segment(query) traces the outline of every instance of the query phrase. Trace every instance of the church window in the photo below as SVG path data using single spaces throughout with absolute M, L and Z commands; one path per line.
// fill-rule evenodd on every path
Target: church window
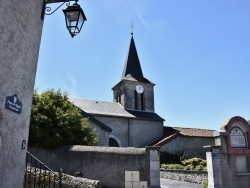
M 109 138 L 109 147 L 119 147 L 119 145 L 117 141 L 113 138 Z
M 116 102 L 118 102 L 119 94 L 117 90 L 116 97 Z
M 119 98 L 119 103 L 121 103 L 121 90 L 119 90 L 119 95 L 118 100 Z
M 141 110 L 145 110 L 144 97 L 144 93 L 142 93 L 141 96 Z
M 109 146 L 112 147 L 122 147 L 122 145 L 120 141 L 117 137 L 113 135 L 109 135 Z
M 138 109 L 137 100 L 137 93 L 135 89 L 134 93 L 135 97 L 134 96 L 135 100 L 135 109 L 137 110 Z

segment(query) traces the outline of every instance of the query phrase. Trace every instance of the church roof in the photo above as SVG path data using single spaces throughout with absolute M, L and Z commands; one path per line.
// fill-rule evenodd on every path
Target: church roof
M 198 137 L 209 138 L 213 138 L 214 136 L 214 130 L 205 129 L 191 128 L 175 127 L 171 127 L 165 126 L 164 129 L 164 136 L 163 136 L 158 139 L 154 141 L 147 145 L 150 146 L 162 146 L 166 144 L 179 136 L 192 137 Z
M 173 129 L 177 130 L 180 134 L 184 136 L 197 137 L 214 137 L 214 130 L 205 129 L 193 128 L 189 128 L 177 127 L 173 127 Z
M 148 79 L 144 78 L 141 67 L 139 59 L 136 48 L 133 37 L 133 35 L 131 35 L 131 39 L 130 44 L 126 61 L 123 72 L 122 77 L 122 79 L 127 79 L 132 80 L 130 79 L 145 83 L 151 83 Z
M 81 114 L 88 118 L 93 122 L 94 122 L 104 129 L 108 131 L 108 132 L 112 132 L 112 128 L 111 128 L 98 120 L 99 119 L 94 118 L 92 115 L 81 110 Z
M 71 98 L 68 100 L 85 112 L 92 115 L 96 115 L 113 116 L 131 118 L 135 118 L 151 120 L 159 121 L 163 121 L 165 120 L 155 113 L 139 111 L 129 110 L 125 110 L 123 106 L 119 103 L 102 101 L 83 99 L 75 98 Z
M 143 111 L 131 110 L 125 110 L 134 116 L 141 119 L 150 119 L 155 120 L 166 121 L 158 115 L 159 114 L 148 112 Z

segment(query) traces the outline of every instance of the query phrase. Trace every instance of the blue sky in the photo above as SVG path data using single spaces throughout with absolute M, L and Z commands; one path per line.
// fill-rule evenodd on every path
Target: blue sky
M 134 38 L 144 75 L 148 79 L 156 84 L 155 89 L 155 111 L 166 120 L 164 125 L 212 129 L 219 130 L 221 124 L 224 119 L 238 115 L 250 121 L 249 109 L 250 105 L 250 73 L 250 0 L 244 0 L 136 0 L 80 0 L 79 2 L 85 13 L 87 20 L 83 26 L 81 33 L 72 39 L 67 30 L 65 24 L 64 15 L 60 9 L 52 15 L 45 17 L 39 57 L 35 88 L 40 92 L 49 88 L 60 89 L 68 93 L 70 97 L 75 97 L 107 101 L 112 101 L 112 87 L 120 81 L 129 46 L 131 30 L 130 26 L 132 20 L 134 25 Z

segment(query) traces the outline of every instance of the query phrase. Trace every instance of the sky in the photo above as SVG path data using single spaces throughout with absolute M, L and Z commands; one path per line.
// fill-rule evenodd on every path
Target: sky
M 65 21 L 62 9 L 66 9 L 65 5 L 53 14 L 45 17 L 39 55 L 35 88 L 40 92 L 51 88 L 69 93 L 69 97 L 73 97 L 113 102 L 113 93 L 111 88 L 117 84 L 121 79 L 131 37 L 131 22 L 134 26 L 133 34 L 144 77 L 156 84 L 154 88 L 155 96 L 155 112 L 165 119 L 164 126 L 197 128 L 219 130 L 223 120 L 235 116 L 240 116 L 250 121 L 250 115 L 249 111 L 250 101 L 250 0 L 244 0 L 78 0 L 87 18 L 80 33 L 72 39 L 66 28 Z M 61 4 L 54 4 L 53 7 Z

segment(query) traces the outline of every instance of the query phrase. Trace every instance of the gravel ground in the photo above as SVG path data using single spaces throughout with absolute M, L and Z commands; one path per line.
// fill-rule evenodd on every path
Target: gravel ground
M 160 180 L 161 184 L 161 188 L 202 188 L 202 185 L 201 184 L 197 184 L 191 183 L 180 181 L 168 179 L 163 179 L 161 178 Z

